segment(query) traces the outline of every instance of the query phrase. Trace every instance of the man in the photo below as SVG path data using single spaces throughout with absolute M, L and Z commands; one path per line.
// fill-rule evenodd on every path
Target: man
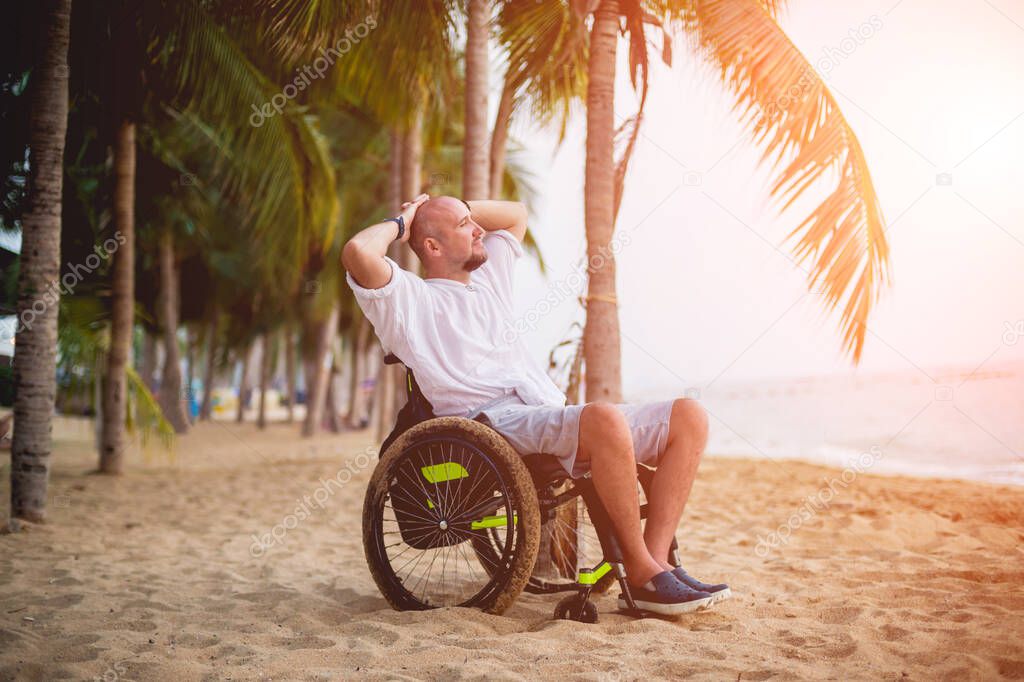
M 591 472 L 596 492 L 605 505 L 620 540 L 628 580 L 640 608 L 670 615 L 696 610 L 731 595 L 727 585 L 702 583 L 668 562 L 670 545 L 686 503 L 707 438 L 707 417 L 696 401 L 681 399 L 638 405 L 599 403 L 565 406 L 565 395 L 529 356 L 521 339 L 509 332 L 513 325 L 513 271 L 526 231 L 527 212 L 521 203 L 498 201 L 463 201 L 457 198 L 420 196 L 404 205 L 401 215 L 362 230 L 345 245 L 342 255 L 348 283 L 385 348 L 399 356 L 414 372 L 421 389 L 437 415 L 481 417 L 521 454 L 540 452 L 555 455 L 573 478 Z M 408 243 L 423 264 L 425 279 L 404 270 L 384 254 L 395 239 Z M 642 530 L 636 481 L 636 461 L 657 467 L 650 494 L 646 527 Z

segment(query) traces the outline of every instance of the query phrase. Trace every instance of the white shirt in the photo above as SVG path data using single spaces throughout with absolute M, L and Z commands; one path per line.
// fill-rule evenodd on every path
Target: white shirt
M 470 285 L 443 278 L 424 279 L 399 267 L 392 259 L 385 257 L 392 270 L 390 282 L 378 289 L 364 289 L 346 272 L 346 280 L 385 349 L 397 355 L 414 373 L 418 384 L 438 416 L 464 415 L 491 401 L 515 392 L 526 405 L 565 405 L 565 396 L 538 364 L 530 358 L 513 319 L 513 272 L 515 260 L 523 255 L 522 245 L 509 231 L 501 230 L 486 233 L 482 240 L 489 259 L 470 274 Z

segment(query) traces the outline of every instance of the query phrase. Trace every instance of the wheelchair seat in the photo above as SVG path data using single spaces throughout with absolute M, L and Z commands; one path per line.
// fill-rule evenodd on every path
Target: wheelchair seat
M 558 483 L 570 478 L 569 474 L 554 455 L 542 453 L 533 453 L 522 456 L 523 461 L 531 475 L 538 490 Z

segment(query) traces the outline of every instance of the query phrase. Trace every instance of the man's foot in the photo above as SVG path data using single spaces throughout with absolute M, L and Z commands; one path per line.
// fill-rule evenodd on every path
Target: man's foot
M 704 592 L 711 595 L 711 604 L 713 604 L 731 597 L 731 590 L 727 584 L 710 584 L 702 582 L 691 576 L 681 567 L 677 567 L 672 570 L 672 574 L 681 582 L 688 587 L 694 590 Z
M 632 597 L 639 609 L 662 615 L 678 615 L 695 611 L 709 607 L 712 601 L 712 596 L 705 592 L 692 589 L 681 582 L 668 570 L 656 575 L 643 586 L 631 588 Z M 618 604 L 620 609 L 628 609 L 624 595 L 619 595 Z

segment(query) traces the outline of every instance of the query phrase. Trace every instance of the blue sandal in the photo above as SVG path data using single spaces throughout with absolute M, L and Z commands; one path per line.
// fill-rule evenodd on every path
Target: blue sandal
M 645 585 L 638 587 L 632 587 L 630 591 L 637 608 L 657 614 L 670 616 L 683 614 L 707 608 L 712 603 L 712 594 L 692 589 L 683 583 L 670 571 L 665 571 L 656 575 Z M 619 609 L 629 609 L 624 596 L 620 594 L 618 600 Z
M 711 584 L 705 583 L 691 576 L 681 567 L 677 567 L 671 572 L 678 580 L 691 589 L 707 593 L 711 595 L 711 604 L 730 598 L 732 594 L 731 590 L 727 584 Z

